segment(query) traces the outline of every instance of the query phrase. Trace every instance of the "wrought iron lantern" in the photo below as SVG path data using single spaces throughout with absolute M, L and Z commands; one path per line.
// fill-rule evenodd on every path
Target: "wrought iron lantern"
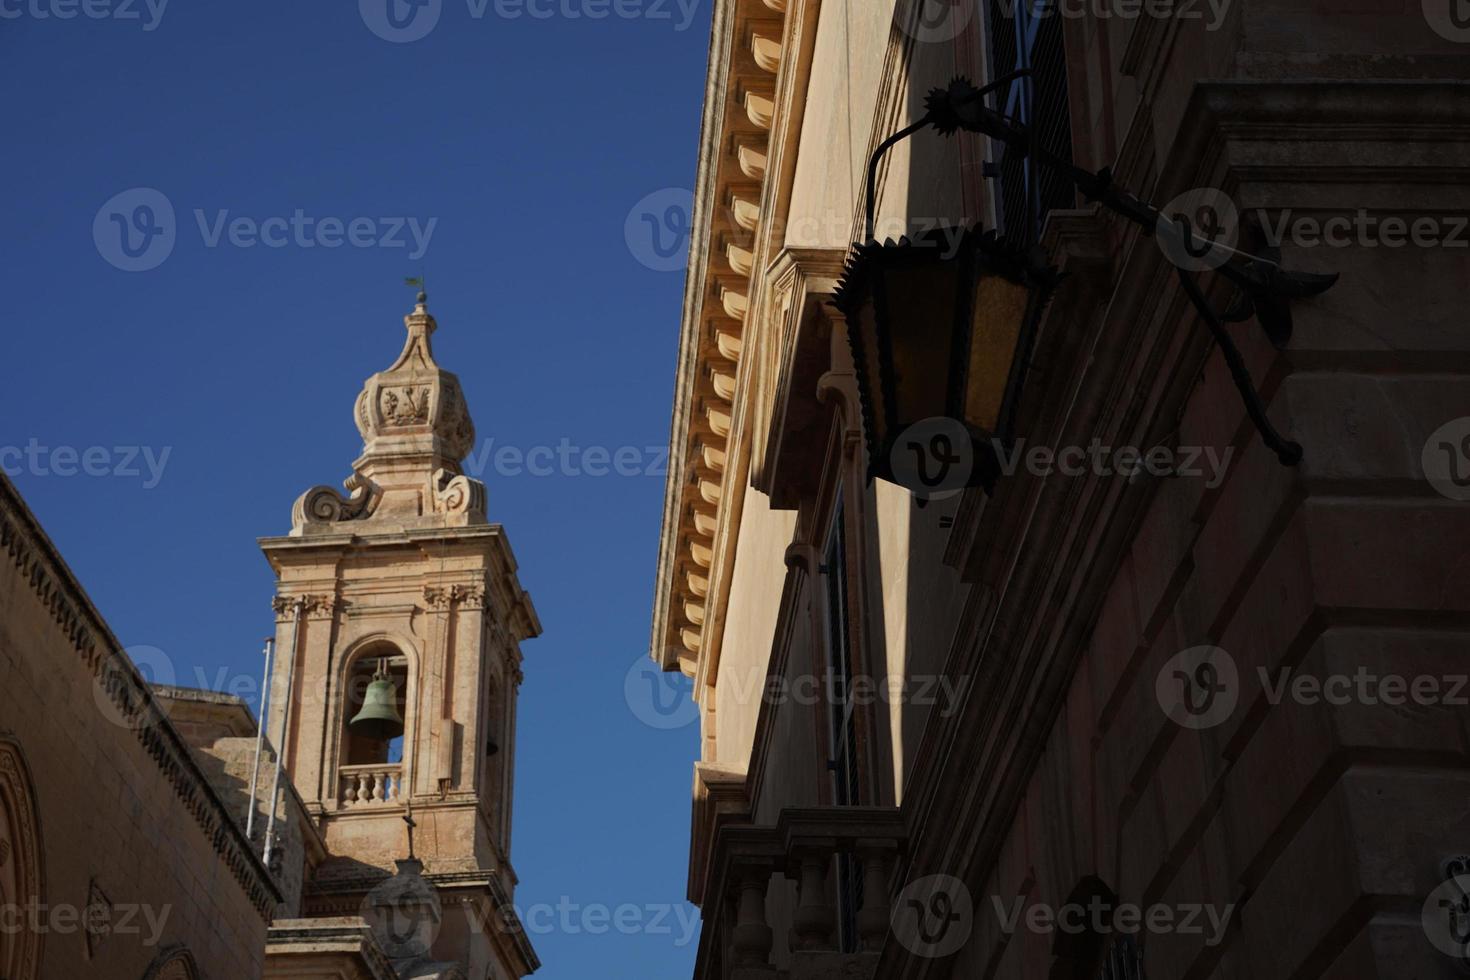
M 917 238 L 879 244 L 874 238 L 876 175 L 882 157 L 893 145 L 928 127 L 947 137 L 961 130 L 985 135 L 1038 165 L 1060 172 L 1088 198 L 1152 235 L 1163 229 L 1192 251 L 1200 242 L 1189 225 L 1176 229 L 1153 207 L 1117 186 L 1109 170 L 1086 171 L 1047 151 L 1025 125 L 986 105 L 988 94 L 1029 74 L 1025 68 L 978 89 L 963 77 L 928 93 L 923 116 L 879 144 L 868 164 L 866 188 L 866 239 L 853 247 L 833 301 L 845 316 L 857 374 L 870 460 L 870 475 L 910 488 L 921 500 L 966 486 L 992 487 L 1000 472 L 1000 454 L 1013 441 L 1017 407 L 1046 302 L 1058 278 L 1038 246 L 1020 251 L 978 227 L 938 229 Z M 1337 275 L 1294 272 L 1281 267 L 1279 252 L 1253 254 L 1207 242 L 1228 255 L 1216 271 L 1238 289 L 1234 303 L 1221 314 L 1183 266 L 1176 269 L 1185 292 L 1220 347 L 1252 422 L 1283 465 L 1295 465 L 1302 457 L 1301 447 L 1275 431 L 1225 323 L 1255 318 L 1274 345 L 1284 346 L 1291 334 L 1290 301 L 1320 294 L 1336 283 Z
M 929 495 L 966 486 L 991 485 L 999 472 L 999 449 L 1011 441 L 1016 404 L 1026 373 L 1038 321 L 1057 277 L 1037 250 L 1019 251 L 1008 246 L 993 233 L 978 227 L 936 229 L 916 238 L 855 246 L 833 300 L 845 316 L 857 374 L 872 475 L 904 486 L 924 499 Z

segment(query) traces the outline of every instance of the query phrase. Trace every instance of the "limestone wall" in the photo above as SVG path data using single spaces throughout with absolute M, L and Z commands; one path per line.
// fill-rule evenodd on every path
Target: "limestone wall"
M 26 786 L 36 814 L 40 894 L 6 898 L 24 906 L 34 898 L 46 911 L 26 915 L 32 933 L 39 922 L 40 978 L 70 980 L 78 977 L 129 980 L 144 976 L 150 965 L 187 954 L 210 977 L 253 978 L 261 974 L 268 914 L 277 897 L 182 740 L 147 700 L 146 688 L 118 661 L 117 644 L 74 582 L 10 484 L 0 476 L 0 728 L 23 760 Z M 90 906 L 93 931 L 82 928 L 79 918 Z M 13 795 L 0 808 L 14 808 Z

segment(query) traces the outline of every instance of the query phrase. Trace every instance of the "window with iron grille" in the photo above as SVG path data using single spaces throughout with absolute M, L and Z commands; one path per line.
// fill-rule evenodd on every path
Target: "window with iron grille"
M 833 803 L 839 806 L 857 805 L 860 801 L 858 764 L 856 749 L 856 717 L 853 703 L 848 591 L 848 572 L 845 535 L 845 511 L 839 500 L 824 553 L 823 566 L 827 605 L 827 696 Z M 852 854 L 844 853 L 838 856 L 837 874 L 839 947 L 844 953 L 857 950 L 856 916 L 860 905 L 860 868 Z
M 1002 111 L 1030 129 L 1036 142 L 1062 159 L 1071 160 L 1070 118 L 1063 38 L 1063 19 L 1055 9 L 1055 0 L 976 0 L 988 4 L 991 77 L 998 78 L 1020 69 L 1030 69 L 1031 75 L 1008 86 Z M 1026 244 L 1036 241 L 1047 214 L 1053 208 L 1072 208 L 1076 202 L 1072 183 L 1053 170 L 1038 167 L 1031 161 L 1008 149 L 1002 154 L 997 177 L 997 221 L 1006 238 Z
M 1098 980 L 1144 980 L 1142 953 L 1135 936 L 1127 933 L 1117 937 L 1108 948 L 1098 974 Z

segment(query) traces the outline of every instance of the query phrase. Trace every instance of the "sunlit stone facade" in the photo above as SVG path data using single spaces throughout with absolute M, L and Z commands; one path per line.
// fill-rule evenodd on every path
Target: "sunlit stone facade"
M 1468 661 L 1470 505 L 1455 496 L 1470 455 L 1463 296 L 1470 251 L 1453 239 L 1470 207 L 1470 47 L 1426 4 L 1109 4 L 1036 23 L 979 0 L 946 3 L 720 0 L 715 7 L 652 634 L 652 658 L 692 678 L 703 732 L 694 781 L 689 895 L 705 915 L 696 977 L 738 977 L 1451 977 L 1459 967 L 1441 940 L 1456 924 L 1453 858 L 1470 850 L 1465 709 L 1450 693 Z M 920 503 L 893 484 L 870 481 L 853 359 L 831 295 L 863 220 L 863 176 L 875 146 L 922 114 L 925 93 L 957 75 L 993 79 L 1022 64 L 1034 75 L 994 102 L 1088 171 L 1104 169 L 1146 201 L 1228 204 L 1241 218 L 1235 246 L 1262 249 L 1275 229 L 1288 267 L 1342 275 L 1332 291 L 1294 304 L 1295 332 L 1279 351 L 1251 319 L 1229 327 L 1274 424 L 1305 447 L 1300 466 L 1283 467 L 1251 426 L 1225 359 L 1186 297 L 1176 264 L 1153 237 L 974 136 L 921 133 L 894 149 L 877 173 L 879 236 L 978 222 L 1040 245 L 1065 276 L 1043 320 L 1019 409 L 1018 436 L 1033 450 L 995 486 Z M 1404 705 L 1362 694 L 1315 700 L 1278 679 L 1326 682 L 1365 671 L 1373 678 L 1437 679 L 1440 695 Z M 1208 267 L 1188 270 L 1222 309 L 1232 304 L 1231 286 Z M 1049 926 L 1061 909 L 1106 909 L 1075 928 Z M 1425 217 L 1445 234 L 1436 245 L 1403 236 Z M 1360 215 L 1400 234 L 1395 248 L 1361 230 Z M 1156 910 L 1152 926 L 1125 928 L 1134 910 Z M 1310 228 L 1353 228 L 1328 242 Z
M 276 573 L 274 658 L 264 752 L 257 762 L 257 728 L 248 706 L 234 696 L 148 683 L 94 609 L 12 484 L 0 475 L 0 978 L 4 980 L 248 980 L 265 976 L 278 980 L 516 980 L 540 965 L 512 906 L 516 877 L 510 863 L 516 700 L 522 677 L 520 643 L 541 631 L 502 528 L 485 517 L 485 487 L 460 471 L 475 432 L 457 379 L 434 362 L 430 339 L 437 326 L 421 293 L 398 361 L 369 379 L 353 412 L 365 444 L 342 493 L 319 485 L 296 501 L 289 533 L 259 542 Z M 380 671 L 396 698 L 376 706 L 403 721 L 401 738 L 352 725 Z

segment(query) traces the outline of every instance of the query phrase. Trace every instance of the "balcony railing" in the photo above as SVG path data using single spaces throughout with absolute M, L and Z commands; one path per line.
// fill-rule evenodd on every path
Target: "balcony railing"
M 904 842 L 904 828 L 898 809 L 871 807 L 824 807 L 784 809 L 773 827 L 727 822 L 717 830 L 701 903 L 704 923 L 694 980 L 782 980 L 834 976 L 871 979 L 890 927 L 889 880 Z M 779 971 L 772 961 L 775 933 L 767 917 L 766 899 L 774 875 L 796 882 L 796 905 L 789 919 L 789 962 Z M 835 878 L 843 854 L 856 875 L 855 887 L 862 900 L 851 923 L 842 923 L 835 902 L 842 901 Z
M 339 805 L 348 809 L 400 804 L 401 795 L 402 767 L 400 763 L 344 766 L 339 769 Z

